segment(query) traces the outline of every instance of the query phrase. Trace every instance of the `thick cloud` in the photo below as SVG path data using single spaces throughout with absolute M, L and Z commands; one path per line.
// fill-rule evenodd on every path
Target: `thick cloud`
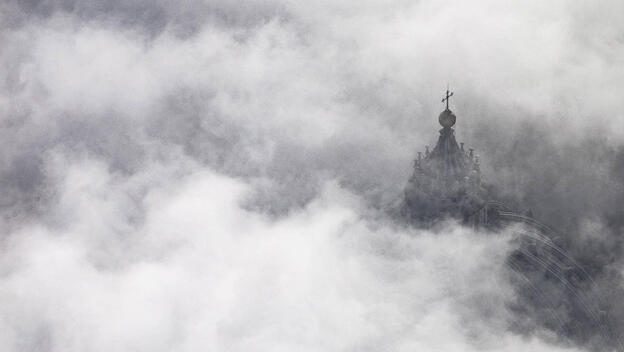
M 196 349 L 199 343 L 227 350 L 245 349 L 257 341 L 264 350 L 304 346 L 312 349 L 412 348 L 438 350 L 538 348 L 542 340 L 522 340 L 501 330 L 508 317 L 502 308 L 490 321 L 480 312 L 462 312 L 468 304 L 435 278 L 450 273 L 435 262 L 448 260 L 459 279 L 479 282 L 476 288 L 458 287 L 467 301 L 487 291 L 498 303 L 507 300 L 510 288 L 491 289 L 479 280 L 497 270 L 497 256 L 478 259 L 483 251 L 505 253 L 504 238 L 489 238 L 450 226 L 437 236 L 393 227 L 383 213 L 400 198 L 416 151 L 435 141 L 441 94 L 449 81 L 456 93 L 451 106 L 458 116 L 456 135 L 481 153 L 485 177 L 541 219 L 563 231 L 562 243 L 598 280 L 597 290 L 612 302 L 621 300 L 621 237 L 623 229 L 623 92 L 624 27 L 618 16 L 624 9 L 620 2 L 551 1 L 547 2 L 371 1 L 350 2 L 229 1 L 7 1 L 0 4 L 0 169 L 3 271 L 3 337 L 7 350 L 66 349 L 155 349 L 159 348 Z M 466 331 L 460 322 L 468 317 L 477 331 Z M 615 319 L 621 321 L 622 308 L 612 303 Z M 455 241 L 467 250 L 456 258 Z M 290 325 L 298 327 L 293 333 L 280 333 Z M 292 291 L 283 279 L 295 281 Z
M 446 229 L 440 234 L 398 231 L 389 224 L 369 223 L 359 217 L 362 201 L 333 184 L 327 184 L 318 198 L 305 208 L 277 221 L 242 209 L 239 205 L 247 189 L 241 182 L 204 171 L 194 172 L 180 177 L 155 169 L 124 179 L 108 172 L 102 163 L 85 161 L 73 166 L 57 159 L 55 167 L 61 173 L 62 195 L 57 214 L 65 222 L 62 228 L 27 226 L 6 240 L 1 289 L 2 350 L 97 351 L 139 349 L 189 351 L 205 348 L 228 351 L 261 350 L 459 350 L 553 350 L 553 346 L 506 332 L 506 305 L 514 293 L 505 283 L 504 263 L 508 236 L 491 237 L 456 227 Z M 139 227 L 132 218 L 135 207 L 132 197 L 148 183 L 151 190 L 142 198 L 146 214 Z

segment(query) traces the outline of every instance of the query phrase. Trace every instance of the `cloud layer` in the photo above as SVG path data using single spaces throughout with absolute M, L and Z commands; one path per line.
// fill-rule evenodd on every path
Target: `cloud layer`
M 492 238 L 450 225 L 437 235 L 402 229 L 383 213 L 400 198 L 416 151 L 435 141 L 441 94 L 449 81 L 456 93 L 451 106 L 458 116 L 456 135 L 481 153 L 485 177 L 540 218 L 564 232 L 563 244 L 598 280 L 597 290 L 611 302 L 621 298 L 621 250 L 624 156 L 623 90 L 624 28 L 618 16 L 624 10 L 619 2 L 552 1 L 548 2 L 375 1 L 335 2 L 250 1 L 236 4 L 225 1 L 50 1 L 4 1 L 0 8 L 0 154 L 2 277 L 0 285 L 4 350 L 196 350 L 200 345 L 219 350 L 277 349 L 342 350 L 356 349 L 483 350 L 537 349 L 558 340 L 544 332 L 524 340 L 504 330 L 510 314 L 503 307 L 514 295 L 497 266 L 507 249 L 505 234 Z M 614 319 L 621 321 L 624 309 L 612 303 Z
M 458 227 L 449 227 L 439 234 L 399 231 L 389 224 L 369 223 L 358 215 L 363 202 L 334 184 L 326 184 L 320 196 L 306 207 L 277 222 L 239 207 L 247 187 L 237 181 L 205 171 L 192 173 L 173 182 L 167 173 L 139 174 L 123 181 L 108 173 L 102 164 L 88 163 L 66 168 L 61 205 L 65 227 L 56 231 L 38 226 L 25 227 L 5 242 L 1 302 L 3 350 L 94 351 L 148 349 L 156 351 L 192 351 L 204 348 L 227 351 L 268 350 L 465 350 L 549 350 L 555 348 L 534 338 L 526 339 L 506 331 L 506 305 L 514 294 L 506 279 L 504 267 L 508 236 L 481 235 Z M 147 183 L 153 185 L 142 201 L 146 214 L 140 227 L 124 216 L 132 212 L 126 198 Z

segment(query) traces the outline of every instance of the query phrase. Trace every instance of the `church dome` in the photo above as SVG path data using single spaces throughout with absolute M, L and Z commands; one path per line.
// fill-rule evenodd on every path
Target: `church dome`
M 609 303 L 594 296 L 593 281 L 589 273 L 560 247 L 555 244 L 555 239 L 564 236 L 520 210 L 512 208 L 497 200 L 496 188 L 482 184 L 479 160 L 472 148 L 465 152 L 463 144 L 458 145 L 452 127 L 456 122 L 456 115 L 448 108 L 448 98 L 453 94 L 447 90 L 445 98 L 441 101 L 447 103 L 446 109 L 439 115 L 439 123 L 443 126 L 437 143 L 431 152 L 427 146 L 425 153 L 419 152 L 414 164 L 414 171 L 406 187 L 400 212 L 410 223 L 422 228 L 431 228 L 441 221 L 452 217 L 467 226 L 497 233 L 513 225 L 509 232 L 513 238 L 505 255 L 505 265 L 510 269 L 508 278 L 516 298 L 508 304 L 515 311 L 513 323 L 522 329 L 529 328 L 534 323 L 574 342 L 594 343 L 603 350 L 619 345 L 617 330 L 608 314 Z
M 456 117 L 454 113 L 450 110 L 449 109 L 445 109 L 439 116 L 439 122 L 443 127 L 448 128 L 452 127 L 456 122 Z

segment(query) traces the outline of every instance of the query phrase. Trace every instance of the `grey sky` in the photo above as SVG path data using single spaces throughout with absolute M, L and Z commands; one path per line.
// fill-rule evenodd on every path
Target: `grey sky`
M 74 296 L 83 300 L 100 291 L 105 304 L 135 306 L 149 297 L 127 295 L 134 282 L 152 282 L 169 263 L 188 281 L 206 279 L 207 285 L 157 291 L 182 322 L 178 325 L 163 317 L 166 326 L 128 337 L 129 345 L 113 345 L 118 351 L 153 347 L 140 344 L 162 328 L 171 334 L 171 349 L 193 350 L 197 336 L 189 327 L 193 318 L 204 322 L 216 337 L 204 336 L 206 345 L 219 340 L 219 322 L 207 323 L 210 309 L 186 321 L 194 308 L 174 306 L 182 299 L 198 299 L 194 292 L 211 292 L 209 275 L 237 275 L 227 270 L 186 272 L 195 265 L 230 265 L 209 246 L 211 236 L 239 261 L 234 236 L 261 236 L 248 242 L 250 247 L 263 246 L 262 233 L 274 239 L 259 250 L 267 257 L 277 252 L 278 261 L 265 263 L 276 276 L 292 259 L 277 244 L 286 232 L 313 246 L 345 245 L 335 236 L 342 223 L 352 233 L 378 226 L 393 241 L 417 241 L 414 245 L 444 253 L 440 247 L 394 228 L 382 214 L 400 197 L 417 151 L 436 142 L 442 94 L 449 82 L 455 93 L 450 105 L 457 115 L 456 135 L 482 155 L 485 179 L 520 198 L 539 218 L 567 232 L 567 247 L 599 275 L 620 280 L 624 157 L 624 67 L 624 4 L 619 1 L 475 1 L 311 1 L 5 1 L 0 6 L 0 211 L 3 255 L 16 260 L 3 259 L 2 323 L 10 332 L 0 338 L 7 350 L 77 350 L 105 348 L 97 319 L 69 340 L 81 343 L 56 342 L 69 321 L 56 321 L 63 311 L 51 313 L 49 322 L 42 311 Z M 48 286 L 53 302 L 35 295 L 16 298 L 19 292 L 39 289 L 35 283 L 50 272 L 30 271 L 28 263 L 51 253 L 50 264 L 85 265 L 85 271 L 52 271 L 59 281 Z M 231 338 L 255 329 L 266 317 L 242 312 L 242 322 L 224 333 Z M 400 262 L 358 281 L 370 289 L 402 269 Z M 358 269 L 365 273 L 382 258 L 348 247 Z M 253 264 L 234 263 L 253 283 L 237 289 L 262 289 L 265 277 L 253 271 Z M 407 303 L 400 300 L 428 283 L 425 277 L 406 287 L 396 284 L 396 309 Z M 324 200 L 361 220 L 338 216 L 337 224 L 318 204 Z M 248 227 L 231 229 L 218 221 L 220 197 L 225 197 L 228 220 Z M 377 301 L 375 296 L 353 297 L 348 286 L 334 295 L 336 300 Z M 362 319 L 359 314 L 340 316 L 327 307 L 330 317 L 314 316 L 334 323 Z M 359 349 L 347 339 L 329 346 L 311 344 L 308 349 Z M 176 252 L 206 258 L 211 263 L 176 262 Z M 448 329 L 460 347 L 473 343 L 462 330 Z M 265 350 L 279 349 L 279 333 L 264 335 Z M 317 224 L 320 244 L 297 229 Z M 69 310 L 77 323 L 90 314 L 87 306 Z M 509 345 L 480 347 L 504 350 L 525 343 L 506 335 Z M 269 306 L 265 312 L 288 317 L 296 311 Z M 238 197 L 221 194 L 232 182 L 242 189 Z M 452 298 L 435 295 L 454 308 L 463 306 Z M 276 292 L 302 299 L 279 283 Z M 384 244 L 365 236 L 374 253 Z M 519 174 L 516 189 L 509 189 L 511 172 Z M 341 255 L 329 254 L 327 258 L 344 267 Z M 326 268 L 310 254 L 310 268 Z M 300 285 L 330 285 L 323 280 L 311 280 Z M 450 227 L 444 237 L 454 238 L 460 230 Z M 467 261 L 480 249 L 468 246 Z M 385 329 L 392 323 L 372 320 Z M 171 214 L 161 214 L 171 201 Z M 220 302 L 206 297 L 208 306 Z M 338 274 L 349 278 L 348 268 Z M 380 335 L 379 346 L 388 346 Z M 236 319 L 223 312 L 222 319 Z

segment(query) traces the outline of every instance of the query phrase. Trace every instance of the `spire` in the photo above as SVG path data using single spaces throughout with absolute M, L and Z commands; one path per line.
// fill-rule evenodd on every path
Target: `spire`
M 438 172 L 442 173 L 444 178 L 449 178 L 462 173 L 465 166 L 465 156 L 455 139 L 452 127 L 456 121 L 456 116 L 449 108 L 449 98 L 453 96 L 453 92 L 449 92 L 448 85 L 445 96 L 441 101 L 446 103 L 446 109 L 439 115 L 439 121 L 443 128 L 440 132 L 440 136 L 437 144 L 431 153 L 431 158 L 432 164 L 437 164 Z
M 442 102 L 446 104 L 446 109 L 439 114 L 439 122 L 443 128 L 439 130 L 439 135 L 436 145 L 431 148 L 427 146 L 424 153 L 420 152 L 414 164 L 414 171 L 405 192 L 405 210 L 413 220 L 422 221 L 428 221 L 445 215 L 467 219 L 472 217 L 479 208 L 485 193 L 481 186 L 479 161 L 476 157 L 472 148 L 465 147 L 463 143 L 459 144 L 456 140 L 453 127 L 456 122 L 456 116 L 449 108 L 449 99 L 455 94 L 447 88 Z

